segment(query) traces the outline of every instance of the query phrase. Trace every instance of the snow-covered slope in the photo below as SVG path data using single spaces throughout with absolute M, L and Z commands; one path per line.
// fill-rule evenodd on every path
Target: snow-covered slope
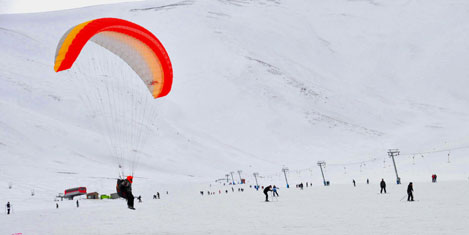
M 74 200 L 59 202 L 59 209 L 55 208 L 55 202 L 49 202 L 49 207 L 41 210 L 15 211 L 10 216 L 0 215 L 0 221 L 4 222 L 0 228 L 2 234 L 83 234 L 246 234 L 412 234 L 431 235 L 448 234 L 468 234 L 469 228 L 465 222 L 469 217 L 467 210 L 469 190 L 467 182 L 457 182 L 423 183 L 415 184 L 415 202 L 407 202 L 405 196 L 406 185 L 389 185 L 387 194 L 380 194 L 377 180 L 369 185 L 360 184 L 355 188 L 351 185 L 341 185 L 308 187 L 303 190 L 293 188 L 288 190 L 283 188 L 279 189 L 279 197 L 268 203 L 263 202 L 264 196 L 261 192 L 245 186 L 245 192 L 237 192 L 237 184 L 233 193 L 230 187 L 190 187 L 189 193 L 179 194 L 172 192 L 168 195 L 163 194 L 160 200 L 153 200 L 148 197 L 143 197 L 143 202 L 136 204 L 136 211 L 125 209 L 123 200 L 80 200 L 80 207 L 76 208 Z M 197 189 L 211 190 L 215 195 L 199 195 Z M 217 190 L 223 190 L 221 194 Z
M 403 180 L 425 180 L 433 173 L 438 173 L 441 179 L 464 179 L 468 175 L 466 154 L 468 113 L 469 95 L 466 91 L 469 68 L 465 64 L 469 56 L 468 5 L 465 1 L 347 1 L 343 0 L 323 1 L 296 0 L 288 1 L 260 0 L 179 1 L 165 0 L 107 5 L 62 11 L 32 14 L 0 15 L 0 183 L 4 189 L 10 183 L 25 196 L 32 190 L 49 198 L 69 186 L 84 185 L 95 191 L 113 191 L 116 166 L 108 149 L 104 133 L 95 127 L 95 121 L 79 98 L 84 91 L 70 85 L 70 78 L 52 71 L 55 49 L 62 34 L 71 27 L 87 20 L 103 17 L 123 18 L 144 26 L 156 35 L 166 47 L 174 66 L 174 85 L 169 96 L 155 101 L 159 111 L 155 123 L 157 127 L 149 138 L 136 175 L 143 184 L 136 184 L 136 189 L 151 191 L 147 186 L 219 179 L 230 171 L 243 170 L 243 174 L 252 182 L 252 172 L 259 172 L 268 179 L 280 181 L 281 166 L 289 166 L 291 178 L 313 181 L 318 184 L 322 182 L 316 162 L 321 159 L 327 161 L 326 176 L 334 182 L 349 182 L 353 178 L 359 179 L 388 177 L 391 181 L 394 173 L 386 154 L 387 148 L 400 148 L 403 155 L 398 158 L 398 166 Z M 427 154 L 410 154 L 454 148 L 448 164 L 448 151 Z M 0 193 L 2 201 L 7 197 Z

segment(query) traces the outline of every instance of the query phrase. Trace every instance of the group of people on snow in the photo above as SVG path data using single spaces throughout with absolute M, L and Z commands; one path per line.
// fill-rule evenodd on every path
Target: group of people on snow
M 160 199 L 160 195 L 158 191 L 157 194 L 153 195 L 153 199 Z
M 271 191 L 273 192 L 272 195 L 274 197 L 278 197 L 278 189 L 276 186 L 268 185 L 268 186 L 264 188 L 263 192 L 265 196 L 265 201 L 268 202 L 269 200 L 269 194 L 267 194 Z M 414 201 L 413 191 L 413 184 L 414 183 L 410 182 L 407 188 L 407 200 L 410 201 Z M 385 195 L 387 193 L 386 188 L 386 183 L 383 178 L 380 183 L 380 193 L 381 195 L 384 191 Z M 356 182 L 353 178 L 352 184 L 353 182 L 354 187 L 356 186 Z M 296 186 L 299 188 L 304 189 L 299 185 L 302 185 L 302 183 Z M 369 184 L 369 179 L 367 179 L 366 183 Z M 436 180 L 436 175 L 433 176 L 435 176 L 434 183 Z M 433 177 L 432 175 L 432 179 L 433 181 Z
M 134 205 L 134 196 L 132 190 L 133 176 L 127 176 L 126 179 L 118 179 L 117 181 L 116 190 L 119 196 L 127 200 L 127 205 L 129 209 L 135 210 Z M 266 188 L 262 186 L 265 197 L 265 201 L 269 203 L 269 192 L 272 192 L 272 197 L 279 197 L 278 188 L 274 185 L 268 185 Z M 407 188 L 407 201 L 414 201 L 413 191 L 414 191 L 412 182 L 410 182 Z M 380 183 L 380 194 L 387 193 L 386 188 L 386 183 L 383 178 Z M 7 214 L 10 214 L 11 210 L 11 205 L 9 201 L 6 205 Z M 160 199 L 160 195 L 158 191 L 157 194 L 153 195 L 153 199 Z M 436 175 L 432 175 L 432 183 L 436 182 Z M 303 182 L 297 185 L 298 188 L 303 189 Z M 242 188 L 238 188 L 238 192 L 242 192 L 245 190 Z M 207 195 L 211 195 L 215 193 L 213 192 L 207 191 Z M 141 195 L 136 198 L 142 203 Z M 357 181 L 353 180 L 353 185 L 356 186 L 356 182 Z M 76 206 L 79 207 L 79 202 L 77 199 Z M 201 195 L 204 195 L 204 191 L 200 191 Z M 56 202 L 56 207 L 58 210 L 59 206 Z M 369 179 L 366 180 L 367 184 L 369 184 Z M 259 186 L 255 186 L 256 191 Z M 229 190 L 225 190 L 227 194 Z M 232 186 L 232 191 L 235 191 Z M 218 192 L 221 193 L 221 190 Z M 305 184 L 308 185 L 308 183 Z
M 272 195 L 273 197 L 277 197 L 279 196 L 278 192 L 278 188 L 274 185 L 270 185 L 266 187 L 265 187 L 263 191 L 263 194 L 264 192 L 266 198 L 265 199 L 266 202 L 269 202 L 268 194 L 271 190 L 273 192 Z

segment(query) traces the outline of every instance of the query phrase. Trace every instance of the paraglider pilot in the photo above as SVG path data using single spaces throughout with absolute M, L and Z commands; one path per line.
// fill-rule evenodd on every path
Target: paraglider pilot
M 119 196 L 126 199 L 127 201 L 128 208 L 131 209 L 135 210 L 134 205 L 134 197 L 132 193 L 132 189 L 131 186 L 133 182 L 133 176 L 126 176 L 128 177 L 124 180 L 122 179 L 118 179 L 116 189 Z

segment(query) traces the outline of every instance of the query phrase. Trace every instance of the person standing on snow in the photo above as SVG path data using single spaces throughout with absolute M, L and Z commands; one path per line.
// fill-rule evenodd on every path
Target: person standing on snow
M 125 180 L 119 179 L 116 187 L 117 192 L 119 196 L 124 198 L 127 200 L 127 204 L 129 209 L 135 210 L 134 205 L 134 197 L 132 193 L 132 189 L 131 186 L 133 182 L 133 176 L 127 176 L 127 178 Z
M 413 192 L 413 184 L 414 183 L 410 182 L 407 189 L 408 199 L 408 201 L 414 201 Z
M 264 188 L 266 189 L 263 190 L 263 194 L 264 193 L 266 197 L 265 201 L 268 202 L 269 201 L 268 198 L 268 192 L 271 191 L 272 191 L 272 186 L 270 185 Z
M 7 214 L 10 214 L 11 206 L 10 202 L 7 202 L 6 206 L 7 212 Z
M 79 201 L 77 199 L 76 203 L 77 209 L 79 206 Z
M 382 181 L 380 183 L 380 188 L 381 188 L 380 192 L 382 195 L 383 189 L 385 194 L 386 194 L 386 184 L 383 178 Z
M 353 178 L 353 184 L 355 188 L 356 186 L 356 182 Z
M 279 189 L 274 185 L 272 190 L 273 192 L 273 197 L 278 197 L 279 195 L 277 191 Z

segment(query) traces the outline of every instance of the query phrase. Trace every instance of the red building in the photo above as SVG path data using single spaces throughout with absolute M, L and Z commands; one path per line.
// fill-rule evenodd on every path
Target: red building
M 66 189 L 64 193 L 64 197 L 73 200 L 73 197 L 87 194 L 86 187 L 78 187 L 76 188 Z

